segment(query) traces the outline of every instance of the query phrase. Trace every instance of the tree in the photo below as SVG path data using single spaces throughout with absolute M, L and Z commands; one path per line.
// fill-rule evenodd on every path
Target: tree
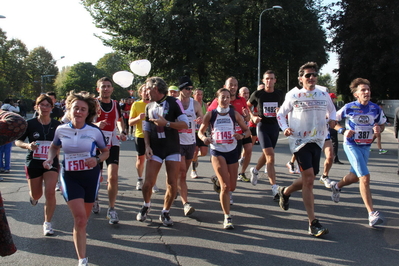
M 54 59 L 51 53 L 42 46 L 35 48 L 31 51 L 26 59 L 27 72 L 30 79 L 30 84 L 24 90 L 24 94 L 34 99 L 40 95 L 40 93 L 54 90 L 54 80 L 58 73 L 58 68 Z
M 98 79 L 104 76 L 104 72 L 96 68 L 93 64 L 88 62 L 84 63 L 81 62 L 76 64 L 71 67 L 69 71 L 66 72 L 65 82 L 60 86 L 56 88 L 60 96 L 61 97 L 67 95 L 69 91 L 73 90 L 77 92 L 82 91 L 87 91 L 92 93 L 96 93 L 96 83 Z
M 225 79 L 232 75 L 237 77 L 240 84 L 255 88 L 257 83 L 258 21 L 260 12 L 271 5 L 259 0 L 237 1 L 184 0 L 166 1 L 136 0 L 116 0 L 112 1 L 98 0 L 85 0 L 83 3 L 92 16 L 97 27 L 104 29 L 109 38 L 102 38 L 105 45 L 111 46 L 114 50 L 127 56 L 131 61 L 146 58 L 152 63 L 152 75 L 162 76 L 170 85 L 175 85 L 180 76 L 189 75 L 194 82 L 205 89 L 205 97 L 209 96 L 223 85 Z M 316 61 L 321 66 L 327 62 L 325 33 L 320 25 L 318 12 L 320 8 L 317 0 L 300 0 L 294 1 L 280 0 L 283 10 L 269 12 L 262 17 L 262 72 L 268 69 L 274 69 L 279 77 L 286 76 L 287 61 L 290 61 L 290 80 L 297 84 L 297 71 L 300 65 L 308 61 Z M 277 86 L 284 88 L 286 81 L 281 78 Z
M 26 84 L 27 80 L 26 75 L 26 68 L 24 60 L 28 55 L 28 51 L 25 45 L 21 40 L 15 39 L 7 40 L 6 33 L 0 29 L 0 93 L 4 98 L 9 97 L 20 97 L 23 88 Z
M 328 18 L 330 24 L 329 28 L 332 33 L 333 40 L 330 48 L 339 54 L 339 64 L 337 86 L 338 92 L 346 95 L 346 100 L 352 99 L 349 87 L 351 80 L 360 77 L 369 79 L 373 88 L 373 96 L 377 99 L 399 99 L 399 92 L 396 88 L 399 81 L 399 18 L 397 15 L 399 11 L 398 1 L 384 0 L 367 1 L 365 0 L 343 0 L 330 6 L 332 8 L 340 7 L 334 12 Z

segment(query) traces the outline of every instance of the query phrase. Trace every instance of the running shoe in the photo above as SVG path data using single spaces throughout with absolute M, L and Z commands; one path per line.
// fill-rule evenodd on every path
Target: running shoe
M 234 203 L 233 198 L 232 191 L 229 192 L 230 200 L 230 205 L 233 205 Z
M 221 189 L 218 179 L 216 176 L 212 176 L 211 179 L 213 184 L 213 188 L 216 193 L 220 193 Z
M 173 221 L 170 217 L 169 212 L 162 212 L 159 218 L 159 219 L 165 227 L 166 226 L 171 226 L 173 225 Z
M 273 200 L 277 202 L 278 202 L 280 197 L 279 196 L 278 191 L 279 187 L 277 184 L 276 186 L 272 186 L 272 190 Z
M 150 211 L 150 207 L 142 206 L 142 207 L 139 213 L 137 214 L 136 219 L 137 220 L 141 222 L 144 222 L 147 218 L 147 216 Z
M 320 224 L 318 219 L 314 219 L 309 227 L 309 234 L 313 236 L 318 237 L 322 235 L 330 233 L 328 229 L 324 227 Z
M 232 217 L 229 217 L 225 218 L 223 225 L 224 229 L 234 229 L 234 226 L 232 221 Z
M 286 165 L 286 167 L 287 167 L 290 174 L 295 174 L 295 167 L 294 163 L 290 162 L 289 161 Z
M 278 190 L 279 202 L 279 206 L 284 210 L 288 210 L 289 208 L 289 199 L 290 195 L 288 196 L 284 195 L 284 189 L 285 191 L 286 187 L 280 187 L 279 185 Z
M 99 201 L 97 198 L 93 204 L 92 209 L 92 213 L 96 214 L 100 213 L 101 207 L 100 209 Z
M 159 191 L 159 187 L 158 189 L 157 185 L 154 185 L 152 189 L 153 194 L 154 193 L 158 193 Z
M 328 176 L 322 175 L 321 174 L 320 180 L 319 178 L 321 184 L 324 184 L 326 188 L 331 188 L 331 181 Z
M 331 184 L 331 189 L 332 193 L 331 197 L 332 199 L 335 203 L 339 203 L 341 189 L 337 189 L 336 186 L 337 183 L 334 181 L 332 181 Z
M 183 207 L 184 211 L 184 215 L 186 216 L 190 215 L 195 212 L 195 210 L 188 202 L 186 203 L 185 203 Z
M 49 222 L 44 222 L 43 227 L 43 235 L 46 236 L 51 236 L 55 233 L 54 232 L 52 228 L 52 224 Z
M 36 206 L 38 202 L 38 200 L 34 200 L 31 196 L 30 198 L 30 202 L 32 206 Z
M 61 190 L 60 187 L 60 183 L 58 180 L 55 187 L 55 191 L 60 191 Z
M 143 179 L 138 179 L 137 183 L 136 184 L 136 190 L 142 190 L 143 183 Z
M 239 180 L 245 182 L 250 182 L 250 179 L 246 177 L 245 173 L 242 173 L 238 174 L 238 176 L 237 180 Z
M 193 178 L 194 179 L 198 177 L 197 172 L 196 170 L 192 170 L 190 175 L 192 179 Z
M 118 214 L 117 213 L 115 209 L 108 209 L 107 214 L 107 219 L 109 219 L 109 224 L 118 224 L 119 222 Z
M 79 263 L 78 266 L 88 266 L 88 258 L 82 258 L 84 259 L 79 259 Z
M 252 185 L 256 186 L 258 181 L 258 173 L 259 173 L 257 169 L 254 167 L 253 167 L 249 169 L 251 170 L 250 171 L 251 175 L 250 180 L 252 184 Z
M 369 214 L 369 225 L 372 227 L 379 225 L 381 225 L 384 221 L 382 217 L 378 211 L 374 211 Z
M 241 157 L 238 161 L 239 166 L 242 167 L 242 166 L 244 162 L 245 157 Z
M 10 171 L 11 170 L 8 169 L 4 170 L 4 173 L 10 173 Z
M 379 149 L 379 153 L 380 155 L 383 154 L 387 153 L 389 151 L 384 149 Z

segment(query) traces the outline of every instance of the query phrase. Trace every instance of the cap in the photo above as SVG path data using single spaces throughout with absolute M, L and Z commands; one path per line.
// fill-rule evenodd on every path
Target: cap
M 331 98 L 332 99 L 336 99 L 337 97 L 335 93 L 329 93 L 329 94 Z
M 187 76 L 183 76 L 179 78 L 179 89 L 181 90 L 186 87 L 191 86 L 193 86 L 193 84 L 189 77 Z
M 176 86 L 170 86 L 168 89 L 168 91 L 179 91 L 179 88 Z

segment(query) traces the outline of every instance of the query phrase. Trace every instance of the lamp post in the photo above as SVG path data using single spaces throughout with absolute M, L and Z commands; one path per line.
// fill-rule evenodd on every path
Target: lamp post
M 45 73 L 41 75 L 41 93 L 44 93 L 45 86 L 46 80 L 48 77 L 52 77 L 56 75 L 50 75 L 46 74 L 51 65 L 49 65 L 44 72 Z M 61 56 L 60 58 L 56 60 L 52 60 L 51 63 L 55 65 L 57 61 L 61 60 L 61 59 L 65 58 L 65 56 Z
M 261 59 L 261 26 L 262 16 L 264 12 L 275 9 L 282 9 L 282 7 L 280 6 L 274 6 L 270 8 L 268 8 L 266 9 L 261 12 L 259 18 L 259 30 L 258 47 L 258 86 L 260 83 L 260 77 Z

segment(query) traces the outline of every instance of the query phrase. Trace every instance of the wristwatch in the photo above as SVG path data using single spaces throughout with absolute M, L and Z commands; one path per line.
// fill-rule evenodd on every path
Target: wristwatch
M 101 163 L 101 159 L 97 156 L 96 157 L 97 164 L 100 164 Z
M 168 121 L 165 126 L 169 128 L 170 126 L 170 122 Z

